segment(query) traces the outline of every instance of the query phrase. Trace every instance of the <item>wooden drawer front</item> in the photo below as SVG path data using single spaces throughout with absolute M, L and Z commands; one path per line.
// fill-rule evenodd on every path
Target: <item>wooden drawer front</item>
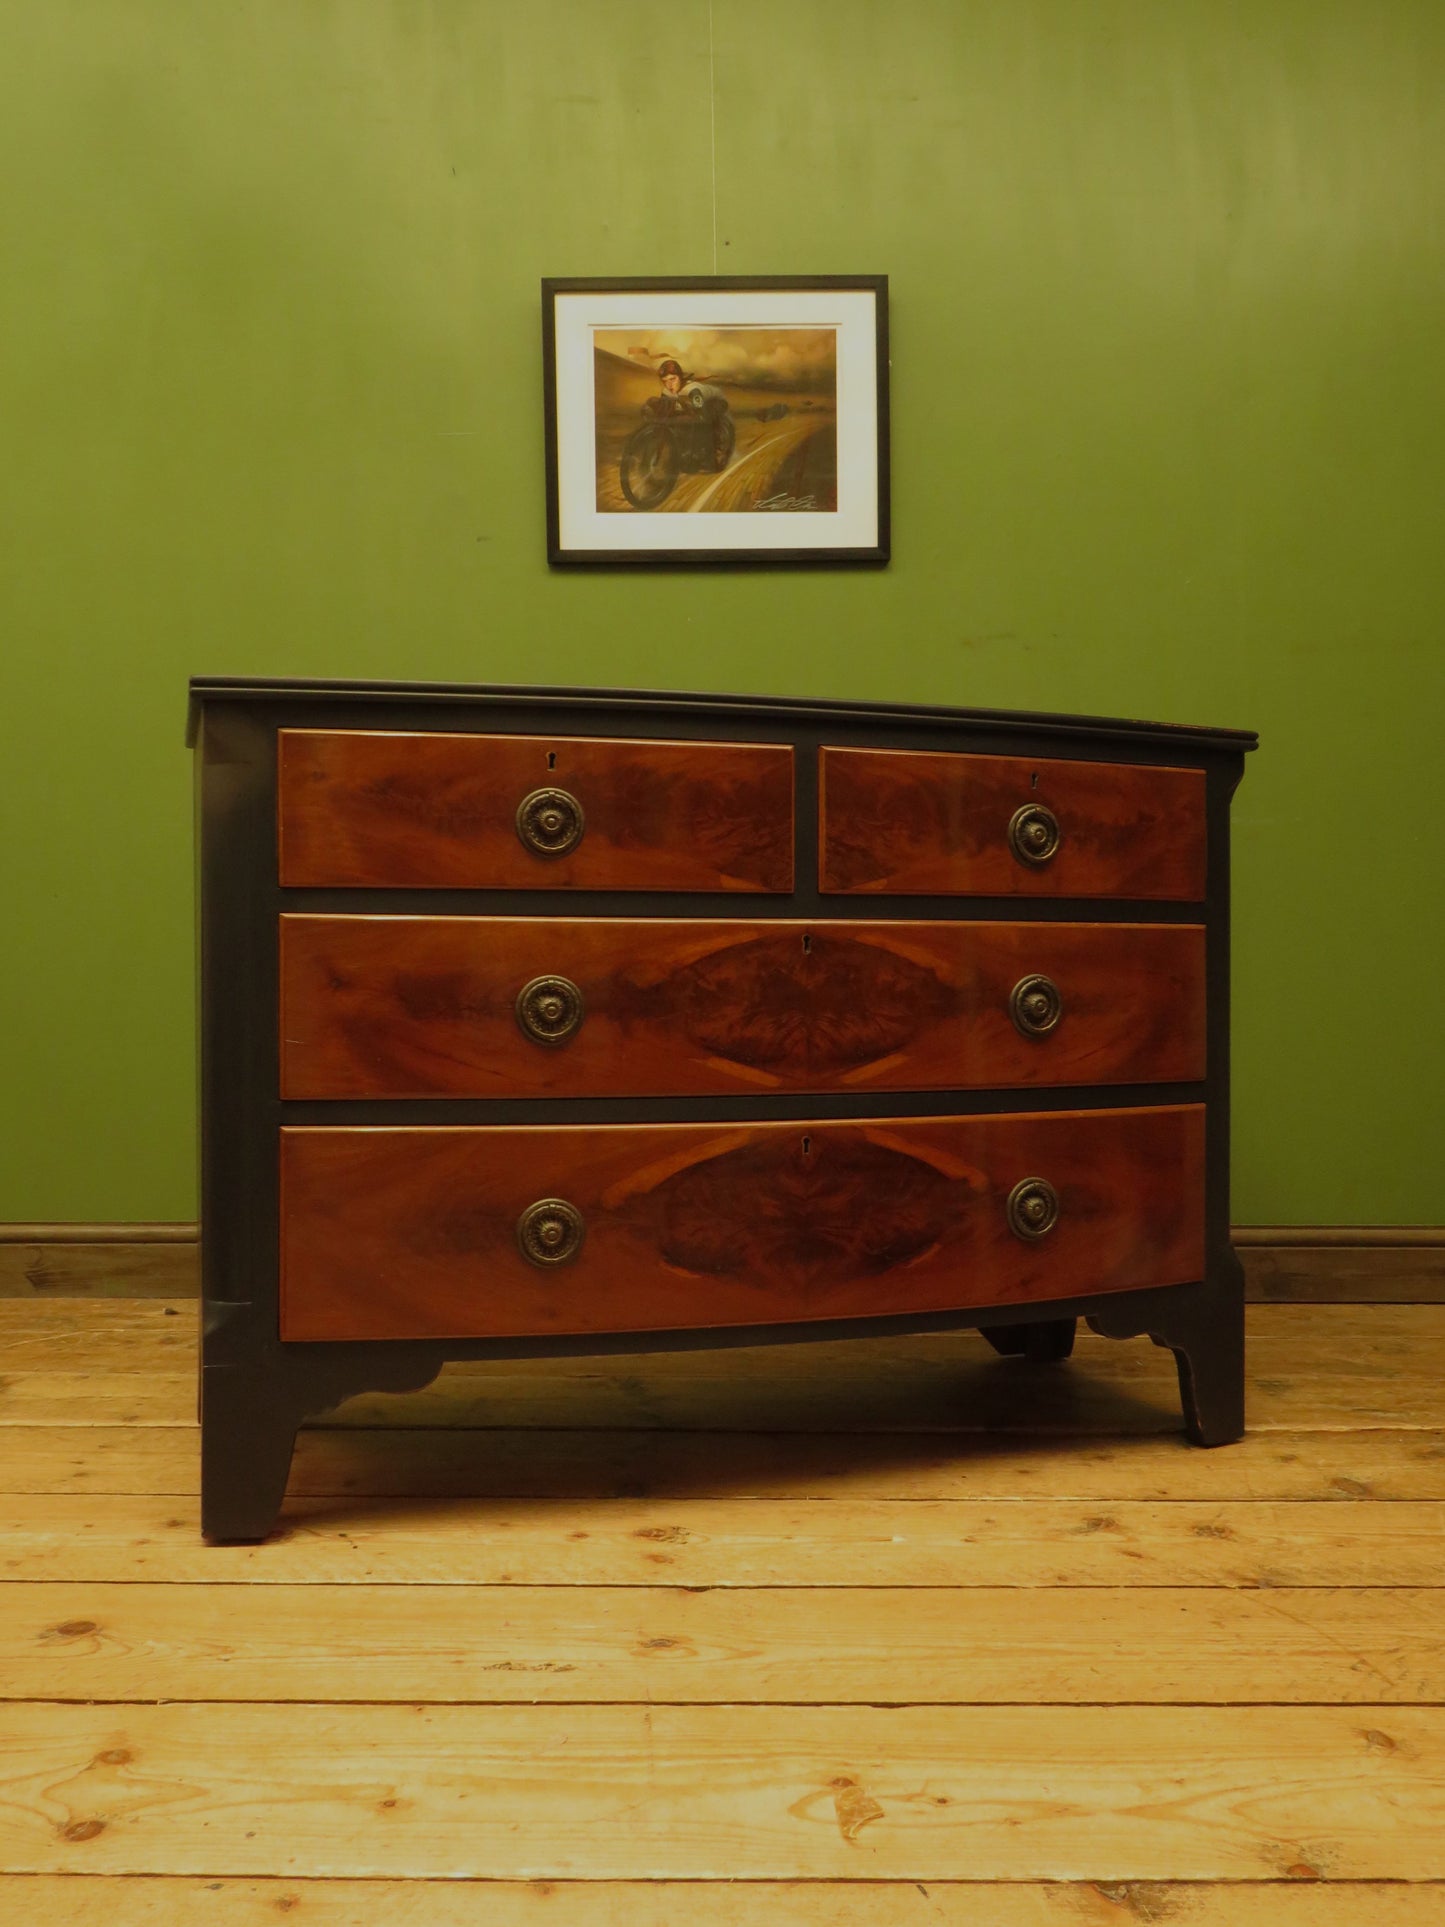
M 532 1335 L 755 1325 L 1036 1301 L 1188 1281 L 1203 1275 L 1204 1109 L 1179 1108 L 866 1122 L 659 1126 L 289 1129 L 281 1132 L 282 1338 L 315 1340 Z M 1009 1228 L 1009 1196 L 1028 1180 L 1044 1180 L 1058 1197 L 1058 1222 L 1037 1240 Z M 581 1246 L 566 1263 L 536 1264 L 523 1254 L 519 1227 L 532 1206 L 546 1204 L 530 1235 L 540 1251 L 569 1206 L 581 1218 Z
M 787 892 L 793 881 L 793 751 L 787 746 L 615 740 L 561 737 L 286 730 L 279 733 L 279 876 L 283 886 L 538 888 Z M 543 843 L 565 843 L 580 821 L 580 835 L 569 849 L 538 852 L 519 829 L 519 811 L 528 797 L 557 790 L 580 806 L 580 820 L 565 799 L 561 820 L 540 821 L 546 800 L 534 809 L 531 833 Z
M 1204 932 L 1198 925 L 820 922 L 296 916 L 281 919 L 281 1094 L 288 1099 L 701 1094 L 718 1092 L 892 1090 L 1201 1080 L 1205 1072 Z M 1044 978 L 1043 1007 L 1025 1002 L 1031 979 Z M 1061 1013 L 1048 1024 L 1051 984 Z
M 821 751 L 820 886 L 825 892 L 1106 897 L 1198 901 L 1205 895 L 1205 777 L 1201 770 L 1005 757 L 826 748 Z M 1017 814 L 1043 808 L 1057 823 L 1058 847 L 1041 861 L 1030 861 L 1012 848 L 1009 829 Z M 1018 832 L 1024 845 L 1039 819 L 1024 818 Z

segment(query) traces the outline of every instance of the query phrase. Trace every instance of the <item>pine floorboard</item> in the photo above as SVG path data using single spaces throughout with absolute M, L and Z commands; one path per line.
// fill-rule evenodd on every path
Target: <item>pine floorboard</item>
M 1249 1437 L 1205 1453 L 1182 1443 L 1171 1360 L 1151 1345 L 1084 1338 L 1063 1367 L 998 1360 L 974 1335 L 452 1368 L 422 1394 L 355 1399 L 301 1436 L 280 1532 L 263 1547 L 205 1547 L 196 1535 L 195 1305 L 94 1298 L 0 1302 L 0 1917 L 147 1927 L 178 1920 L 521 1927 L 566 1918 L 570 1927 L 884 1927 L 1072 1927 L 1162 1921 L 1173 1927 L 1439 1927 L 1445 1905 L 1445 1306 L 1268 1305 L 1250 1309 Z
M 289 1920 L 311 1927 L 520 1927 L 814 1927 L 1438 1927 L 1445 1914 L 1445 1885 L 1298 1881 L 1287 1883 L 1043 1883 L 821 1881 L 730 1883 L 654 1881 L 355 1880 L 117 1877 L 77 1880 L 67 1876 L 0 1877 L 0 1918 L 48 1921 L 63 1927 L 270 1927 Z

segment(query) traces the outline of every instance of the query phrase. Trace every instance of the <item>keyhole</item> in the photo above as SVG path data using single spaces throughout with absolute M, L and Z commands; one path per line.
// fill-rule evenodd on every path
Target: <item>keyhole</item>
M 1031 777 L 1031 789 L 1036 791 L 1038 782 L 1038 776 L 1037 772 L 1034 772 Z
M 812 938 L 811 933 L 804 933 L 802 939 L 802 947 L 805 954 L 811 952 Z
M 809 1156 L 811 1148 L 811 1136 L 805 1135 L 802 1140 L 802 1151 L 804 1156 Z
M 547 767 L 549 771 L 555 770 L 557 758 L 555 750 L 547 753 Z

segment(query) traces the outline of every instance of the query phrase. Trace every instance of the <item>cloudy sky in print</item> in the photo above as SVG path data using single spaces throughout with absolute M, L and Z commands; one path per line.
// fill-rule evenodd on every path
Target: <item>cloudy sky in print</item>
M 699 379 L 787 391 L 832 395 L 836 386 L 836 330 L 830 328 L 733 327 L 718 329 L 685 326 L 666 329 L 595 329 L 594 346 L 650 372 L 665 358 L 677 359 L 689 374 Z

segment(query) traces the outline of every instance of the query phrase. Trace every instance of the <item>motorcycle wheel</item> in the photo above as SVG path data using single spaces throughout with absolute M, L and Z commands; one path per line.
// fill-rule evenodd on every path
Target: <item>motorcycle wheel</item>
M 656 508 L 672 491 L 678 478 L 679 462 L 674 435 L 664 426 L 646 423 L 632 435 L 625 447 L 619 465 L 619 479 L 624 496 L 634 508 L 645 511 Z

